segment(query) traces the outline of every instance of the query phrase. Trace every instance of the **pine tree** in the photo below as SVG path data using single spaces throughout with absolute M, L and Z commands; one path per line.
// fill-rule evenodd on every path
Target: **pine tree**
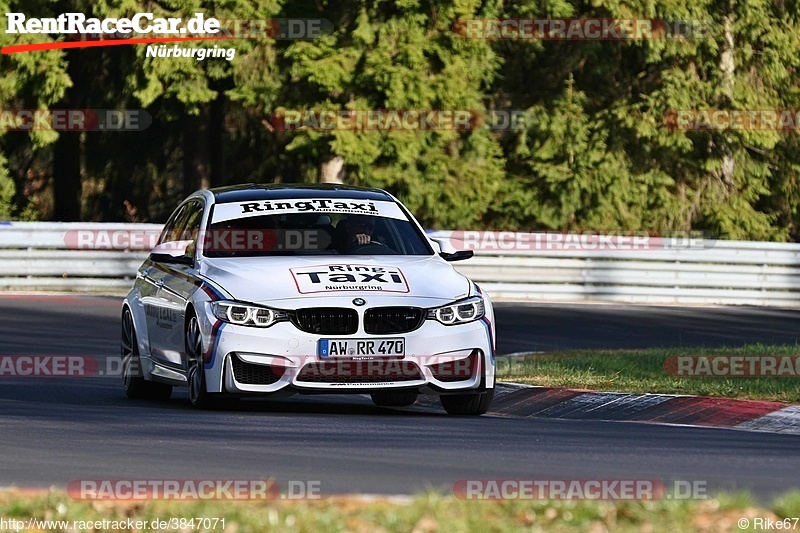
M 0 67 L 4 73 L 0 80 L 0 109 L 48 109 L 63 97 L 65 91 L 72 83 L 66 71 L 65 54 L 59 50 L 24 54 L 0 55 Z M 25 212 L 30 213 L 27 199 L 21 198 L 17 202 L 17 191 L 24 187 L 25 176 L 17 176 L 17 181 L 9 171 L 7 158 L 0 151 L 0 218 L 11 218 Z M 33 130 L 26 134 L 18 132 L 8 133 L 0 130 L 0 144 L 5 152 L 9 143 L 8 136 L 27 136 L 26 143 L 35 151 L 42 151 L 58 139 L 58 133 L 47 130 Z M 33 11 L 48 14 L 51 2 L 44 0 L 0 0 L 0 12 L 4 13 Z M 0 25 L 0 47 L 53 40 L 48 36 L 35 34 L 9 34 L 5 32 L 7 21 L 4 16 Z
M 288 64 L 290 94 L 284 101 L 285 109 L 382 110 L 466 110 L 481 113 L 485 110 L 484 92 L 493 79 L 500 62 L 488 42 L 462 39 L 451 30 L 458 18 L 494 16 L 492 10 L 480 11 L 477 3 L 417 2 L 340 2 L 335 8 L 327 8 L 319 13 L 335 23 L 336 31 L 317 40 L 292 43 L 282 53 Z M 286 150 L 298 157 L 323 163 L 341 158 L 348 182 L 383 187 L 396 194 L 428 225 L 434 227 L 474 227 L 484 225 L 482 219 L 503 178 L 503 158 L 500 146 L 492 132 L 485 128 L 465 132 L 450 130 L 422 131 L 353 131 L 339 130 L 328 133 L 309 131 L 293 133 Z

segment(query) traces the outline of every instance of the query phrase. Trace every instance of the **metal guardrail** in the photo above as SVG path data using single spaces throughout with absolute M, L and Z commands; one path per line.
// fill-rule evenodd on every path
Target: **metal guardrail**
M 156 224 L 92 223 L 6 222 L 0 224 L 0 290 L 14 290 L 25 291 L 36 290 L 102 292 L 124 292 L 132 286 L 137 271 L 160 233 L 162 226 Z
M 499 246 L 480 246 L 473 259 L 453 264 L 457 269 L 476 281 L 497 300 L 521 300 L 600 301 L 642 303 L 721 304 L 800 307 L 800 244 L 733 241 L 704 241 L 700 247 L 685 247 L 676 239 L 659 239 L 645 249 L 587 249 L 579 247 L 515 246 L 515 235 L 529 236 L 537 234 L 495 234 Z M 121 292 L 130 287 L 138 268 L 160 232 L 161 226 L 152 224 L 22 223 L 0 223 L 0 290 L 32 290 Z M 464 232 L 431 231 L 430 236 L 457 246 Z
M 710 240 L 689 245 L 686 239 L 649 239 L 647 247 L 616 249 L 588 249 L 569 245 L 569 241 L 561 241 L 562 246 L 550 247 L 546 244 L 535 249 L 526 249 L 526 240 L 522 240 L 523 246 L 492 247 L 483 246 L 473 259 L 460 265 L 459 270 L 477 282 L 495 298 L 519 300 L 601 301 L 635 303 L 741 305 L 800 307 L 800 244 Z M 432 237 L 456 240 L 466 232 L 431 232 Z M 512 233 L 506 240 L 506 244 L 517 242 Z M 502 238 L 487 241 L 502 243 Z

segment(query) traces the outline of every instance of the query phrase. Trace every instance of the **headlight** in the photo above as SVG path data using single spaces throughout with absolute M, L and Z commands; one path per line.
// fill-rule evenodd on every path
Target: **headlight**
M 484 316 L 485 310 L 485 306 L 482 297 L 474 297 L 465 300 L 437 308 L 428 310 L 427 318 L 436 320 L 445 325 L 453 325 L 462 324 L 478 320 Z
M 231 301 L 216 301 L 211 304 L 213 313 L 217 318 L 225 322 L 238 325 L 260 327 L 269 327 L 275 323 L 288 319 L 288 314 L 284 311 Z

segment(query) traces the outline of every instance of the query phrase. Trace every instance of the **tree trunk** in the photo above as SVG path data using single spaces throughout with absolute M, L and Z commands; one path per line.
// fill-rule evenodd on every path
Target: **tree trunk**
M 208 118 L 209 114 L 208 106 L 205 106 L 198 115 L 184 115 L 183 148 L 184 192 L 185 197 L 199 189 L 208 189 L 211 184 L 209 146 Z
M 319 179 L 320 183 L 335 183 L 342 184 L 345 176 L 344 165 L 344 158 L 340 156 L 334 156 L 334 157 L 324 162 L 320 166 Z
M 81 175 L 81 162 L 80 158 L 81 150 L 80 134 L 76 132 L 61 132 L 54 146 L 53 163 L 53 187 L 54 201 L 53 220 L 67 222 L 81 221 L 81 198 L 82 194 Z
M 730 109 L 734 99 L 734 81 L 735 67 L 734 54 L 733 9 L 730 0 L 726 0 L 723 21 L 724 42 L 720 59 L 720 70 L 722 74 L 722 86 L 725 97 L 725 107 Z M 723 183 L 731 189 L 735 186 L 734 174 L 735 168 L 734 154 L 726 136 L 722 144 L 722 160 L 721 175 Z
M 82 149 L 81 132 L 61 131 L 54 146 L 52 167 L 54 207 L 52 218 L 57 221 L 70 222 L 81 220 L 81 202 L 82 194 L 81 171 L 81 153 Z M 67 90 L 64 97 L 56 107 L 62 109 L 82 109 L 84 96 L 83 85 L 82 64 L 84 57 L 81 50 L 67 51 L 68 63 L 67 72 L 74 85 Z
M 219 92 L 217 98 L 211 102 L 209 116 L 209 152 L 210 174 L 210 186 L 215 187 L 226 185 L 227 181 L 225 170 L 224 157 L 225 111 L 226 105 L 224 94 Z

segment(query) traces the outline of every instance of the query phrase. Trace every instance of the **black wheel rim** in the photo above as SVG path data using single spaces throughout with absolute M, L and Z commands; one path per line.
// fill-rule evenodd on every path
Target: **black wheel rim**
M 138 352 L 135 336 L 132 317 L 128 310 L 123 315 L 121 341 L 121 351 L 123 371 L 123 382 L 126 388 L 129 387 L 134 376 L 133 366 Z
M 202 394 L 203 380 L 203 365 L 202 342 L 198 324 L 196 318 L 192 318 L 187 329 L 186 347 L 187 351 L 188 380 L 190 399 L 192 403 L 196 403 Z

